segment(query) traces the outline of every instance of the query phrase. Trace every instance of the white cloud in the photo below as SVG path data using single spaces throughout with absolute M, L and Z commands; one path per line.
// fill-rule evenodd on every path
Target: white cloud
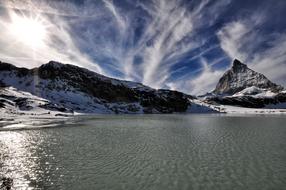
M 241 48 L 243 48 L 244 43 L 243 43 L 245 35 L 250 31 L 250 28 L 246 27 L 242 22 L 236 21 L 237 22 L 232 22 L 223 27 L 217 34 L 218 38 L 219 38 L 221 47 L 230 58 L 236 58 L 242 61 L 245 61 L 247 57 L 245 53 L 240 51 Z

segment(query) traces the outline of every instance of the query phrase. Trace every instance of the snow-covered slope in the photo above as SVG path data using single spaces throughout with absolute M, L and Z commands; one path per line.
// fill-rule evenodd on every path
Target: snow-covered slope
M 60 105 L 56 104 L 54 104 L 48 100 L 35 96 L 27 92 L 23 92 L 16 89 L 12 87 L 0 87 L 0 113 L 2 117 L 8 117 L 12 115 L 16 115 L 37 116 L 49 117 L 58 116 L 69 116 L 74 114 L 73 111 L 66 108 Z
M 276 91 L 276 93 L 272 91 L 267 89 L 263 89 L 253 86 L 251 87 L 245 88 L 245 89 L 232 95 L 233 97 L 250 96 L 258 98 L 271 98 L 275 97 L 278 93 Z
M 215 96 L 207 97 L 202 101 L 212 104 L 228 105 L 244 107 L 251 108 L 261 108 L 270 107 L 274 109 L 277 108 L 286 109 L 286 94 L 284 93 L 280 93 L 274 94 L 271 92 L 266 91 L 266 92 L 261 93 L 254 95 L 244 95 L 224 96 Z
M 282 115 L 286 114 L 286 112 L 285 105 L 281 107 L 278 105 L 282 105 L 280 104 L 269 106 L 271 105 L 269 105 L 263 108 L 251 108 L 234 105 L 227 105 L 215 104 L 207 102 L 201 100 L 197 100 L 197 103 L 204 106 L 204 107 L 208 107 L 221 113 L 234 114 L 284 114 Z

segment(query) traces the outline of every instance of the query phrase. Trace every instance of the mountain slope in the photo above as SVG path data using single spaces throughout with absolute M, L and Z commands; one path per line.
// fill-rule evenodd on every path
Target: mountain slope
M 238 60 L 234 60 L 232 68 L 225 73 L 220 79 L 214 91 L 212 92 L 215 94 L 232 95 L 246 88 L 251 87 L 256 87 L 264 89 L 267 89 L 274 92 L 278 92 L 282 90 L 284 88 L 272 82 L 266 77 L 264 75 L 254 71 L 250 69 L 246 65 L 242 63 Z
M 50 61 L 50 62 L 34 69 L 19 68 L 7 63 L 0 63 L 0 83 L 3 86 L 11 86 L 21 91 L 29 92 L 32 94 L 50 101 L 51 103 L 63 106 L 67 109 L 85 113 L 163 113 L 186 112 L 190 110 L 191 104 L 189 100 L 190 96 L 180 92 L 160 89 L 156 90 L 138 83 L 128 81 L 124 81 L 110 78 L 104 76 L 77 66 Z

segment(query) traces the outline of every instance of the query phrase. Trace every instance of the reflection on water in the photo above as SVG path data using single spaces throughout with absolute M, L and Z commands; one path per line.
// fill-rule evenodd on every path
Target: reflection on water
M 15 188 L 19 188 L 26 189 L 29 187 L 29 183 L 33 180 L 36 180 L 37 176 L 35 172 L 37 165 L 37 159 L 39 158 L 33 156 L 33 148 L 31 144 L 27 135 L 16 132 L 7 132 L 1 134 L 0 143 L 1 151 L 0 155 L 1 167 L 0 169 L 1 177 L 8 177 L 13 179 L 13 183 Z
M 0 176 L 11 177 L 14 181 L 14 189 L 133 189 L 223 189 L 283 189 L 286 185 L 286 152 L 285 148 L 286 142 L 286 117 L 281 116 L 261 117 L 248 117 L 240 116 L 236 117 L 205 115 L 126 115 L 124 116 L 102 116 L 74 118 L 70 120 L 59 120 L 53 121 L 49 120 L 33 121 L 33 128 L 39 125 L 41 129 L 21 130 L 14 130 L 23 127 L 9 123 L 0 133 Z M 41 128 L 47 125 L 49 128 Z
M 56 174 L 49 175 L 50 172 L 59 169 L 54 164 L 55 158 L 54 154 L 49 149 L 43 148 L 47 146 L 42 144 L 48 143 L 52 146 L 52 142 L 49 142 L 49 135 L 42 136 L 40 131 L 35 130 L 33 131 L 4 131 L 0 132 L 0 146 L 1 150 L 0 157 L 0 178 L 4 177 L 13 179 L 13 187 L 16 189 L 44 189 L 49 186 L 52 187 L 53 185 L 52 176 L 54 179 L 61 177 L 61 175 L 55 176 Z

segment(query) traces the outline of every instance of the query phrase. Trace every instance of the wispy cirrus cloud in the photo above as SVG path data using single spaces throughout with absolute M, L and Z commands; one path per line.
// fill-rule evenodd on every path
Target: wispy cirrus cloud
M 199 20 L 203 21 L 204 19 L 203 10 L 207 8 L 210 9 L 214 7 L 218 8 L 222 8 L 223 4 L 225 6 L 231 1 L 222 1 L 218 4 L 213 4 L 209 7 L 206 6 L 209 5 L 210 1 L 205 0 L 193 5 L 192 10 L 190 10 L 186 2 L 175 0 L 167 2 L 154 0 L 149 2 L 148 4 L 137 3 L 137 7 L 141 8 L 144 12 L 145 16 L 145 23 L 142 29 L 142 32 L 137 41 L 127 48 L 119 48 L 126 50 L 122 53 L 125 55 L 115 54 L 115 58 L 119 63 L 123 62 L 125 70 L 123 71 L 126 79 L 139 80 L 146 84 L 156 88 L 162 87 L 170 77 L 172 66 L 185 57 L 187 53 L 199 47 L 203 44 L 203 40 L 196 38 L 196 32 L 201 26 Z M 114 8 L 111 9 L 118 23 L 126 22 L 120 25 L 128 26 L 130 28 L 134 28 L 132 20 L 126 18 L 122 19 L 121 13 L 116 11 Z M 124 34 L 120 33 L 124 45 L 129 44 L 130 38 L 137 35 L 129 31 Z M 141 63 L 135 66 L 134 61 L 137 57 L 141 58 Z M 107 5 L 110 7 L 114 7 L 114 5 L 109 1 Z M 137 18 L 132 13 L 130 17 Z M 140 74 L 134 77 L 134 73 Z

